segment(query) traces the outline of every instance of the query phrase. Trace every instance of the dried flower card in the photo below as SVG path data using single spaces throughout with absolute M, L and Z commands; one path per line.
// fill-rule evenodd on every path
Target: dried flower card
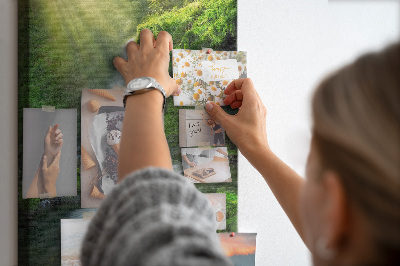
M 188 50 L 176 49 L 172 51 L 173 60 L 172 64 L 173 68 L 173 75 L 178 85 L 180 85 L 182 90 L 179 96 L 174 96 L 174 106 L 190 106 L 203 105 L 208 101 L 216 102 L 217 104 L 224 105 L 223 100 L 225 96 L 224 92 L 228 84 L 235 79 L 247 77 L 246 51 L 211 51 L 209 52 L 201 50 Z

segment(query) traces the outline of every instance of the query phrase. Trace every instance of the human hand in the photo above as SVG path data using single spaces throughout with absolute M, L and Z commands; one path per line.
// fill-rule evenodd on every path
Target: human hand
M 195 167 L 196 165 L 196 163 L 192 162 L 189 161 L 188 163 L 191 167 Z
M 170 77 L 168 72 L 169 62 L 169 53 L 173 47 L 171 35 L 164 31 L 159 32 L 156 41 L 153 34 L 149 29 L 143 29 L 140 34 L 140 45 L 133 41 L 129 42 L 126 49 L 127 51 L 128 61 L 120 57 L 114 58 L 114 65 L 124 78 L 126 85 L 133 79 L 146 76 L 154 78 L 164 88 L 167 97 L 173 94 L 177 93 L 178 87 L 174 79 Z
M 59 128 L 59 124 L 57 124 L 53 126 L 55 127 L 50 126 L 45 136 L 44 143 L 44 155 L 47 156 L 48 162 L 51 163 L 53 158 L 59 153 L 63 145 L 63 138 L 62 140 L 63 135 L 60 129 Z
M 235 143 L 244 156 L 250 155 L 261 149 L 265 149 L 269 150 L 267 139 L 266 126 L 266 109 L 261 100 L 254 87 L 251 79 L 248 78 L 244 79 L 239 79 L 235 80 L 228 85 L 225 91 L 226 96 L 224 103 L 234 109 L 240 108 L 239 112 L 235 115 L 229 115 L 217 104 L 210 102 L 206 104 L 206 109 L 208 113 L 220 123 L 225 130 L 230 139 Z
M 45 192 L 51 196 L 56 196 L 56 186 L 55 186 L 60 170 L 59 164 L 60 160 L 61 151 L 56 154 L 56 155 L 52 163 L 48 166 L 48 157 L 44 154 L 42 161 L 42 171 L 44 184 Z

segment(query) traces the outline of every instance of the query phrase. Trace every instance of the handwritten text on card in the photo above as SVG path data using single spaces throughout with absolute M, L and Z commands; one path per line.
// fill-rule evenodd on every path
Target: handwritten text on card
M 210 81 L 227 80 L 231 80 L 238 79 L 239 77 L 238 64 L 237 60 L 233 59 L 229 59 L 225 60 L 205 61 L 201 61 L 200 66 L 202 71 L 202 75 L 200 78 L 206 82 Z

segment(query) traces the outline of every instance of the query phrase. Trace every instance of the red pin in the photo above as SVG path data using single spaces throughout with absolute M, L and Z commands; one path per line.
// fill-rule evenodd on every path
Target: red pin
M 230 237 L 234 237 L 235 235 L 234 231 L 233 233 L 232 231 L 230 234 Z
M 207 54 L 210 54 L 211 53 L 211 49 L 208 49 L 207 52 Z

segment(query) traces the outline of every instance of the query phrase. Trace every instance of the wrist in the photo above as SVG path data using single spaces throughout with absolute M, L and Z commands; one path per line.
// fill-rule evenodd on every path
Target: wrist
M 52 197 L 55 197 L 56 195 L 56 188 L 55 184 L 50 184 L 49 182 L 47 185 L 45 180 L 44 190 L 45 188 L 45 193 Z
M 126 106 L 126 102 L 128 97 L 132 95 L 137 95 L 149 93 L 151 91 L 158 91 L 163 97 L 164 102 L 163 103 L 163 110 L 165 106 L 165 101 L 167 96 L 165 91 L 164 89 L 157 80 L 151 77 L 147 76 L 143 76 L 143 77 L 133 79 L 128 83 L 125 91 L 124 96 L 123 103 L 124 101 L 124 106 Z
M 126 107 L 129 108 L 134 106 L 136 108 L 150 109 L 154 109 L 154 108 L 162 110 L 164 101 L 164 98 L 162 94 L 157 90 L 151 90 L 138 94 L 133 94 L 129 96 L 127 96 L 126 101 Z

